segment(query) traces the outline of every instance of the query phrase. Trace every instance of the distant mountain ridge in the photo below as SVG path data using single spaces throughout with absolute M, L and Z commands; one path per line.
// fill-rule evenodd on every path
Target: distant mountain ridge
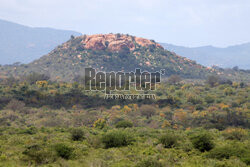
M 223 68 L 231 68 L 235 66 L 238 66 L 239 68 L 246 69 L 250 69 L 250 43 L 247 43 L 239 45 L 231 46 L 224 48 L 219 48 L 211 46 L 197 47 L 192 48 L 163 43 L 160 44 L 166 49 L 180 55 L 196 61 L 196 62 L 201 64 L 205 66 L 210 66 L 214 65 L 219 66 Z
M 82 34 L 74 31 L 63 30 L 59 30 L 50 28 L 34 28 L 18 24 L 3 20 L 0 20 L 0 64 L 11 64 L 16 62 L 27 63 L 39 58 L 44 55 L 47 54 L 57 46 L 62 43 L 70 39 L 70 35 L 78 36 Z

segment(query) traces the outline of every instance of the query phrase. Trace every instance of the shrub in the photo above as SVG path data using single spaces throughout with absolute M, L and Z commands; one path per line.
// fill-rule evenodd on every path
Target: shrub
M 121 120 L 123 121 L 119 121 L 115 126 L 117 128 L 126 128 L 133 127 L 133 123 L 129 121 L 125 120 Z
M 48 150 L 47 148 L 43 146 L 38 144 L 33 144 L 35 145 L 27 146 L 24 152 L 22 153 L 27 156 L 27 159 L 26 160 L 35 162 L 37 164 L 45 164 L 51 162 L 55 160 L 55 157 L 52 151 Z
M 159 142 L 166 148 L 171 148 L 176 146 L 177 145 L 178 137 L 176 135 L 168 133 L 168 134 L 163 135 L 159 138 Z
M 219 81 L 219 77 L 217 76 L 209 76 L 206 81 L 206 83 L 210 85 L 212 87 L 216 86 L 217 85 Z
M 250 153 L 249 148 L 246 148 L 242 146 L 239 144 L 229 144 L 221 146 L 215 148 L 210 151 L 207 155 L 209 158 L 213 158 L 221 160 L 224 159 L 228 159 L 233 156 L 238 157 L 240 158 L 242 162 L 247 163 L 245 164 L 250 165 Z
M 226 129 L 223 133 L 223 137 L 224 135 L 225 139 L 234 140 L 242 140 L 246 139 L 248 135 L 246 130 L 245 130 L 241 128 L 230 128 Z
M 225 95 L 229 96 L 227 95 L 233 95 L 234 93 L 233 89 L 231 88 L 225 88 L 224 91 Z
M 96 120 L 93 125 L 95 128 L 102 129 L 106 126 L 106 121 L 104 119 L 100 118 L 101 119 Z
M 28 134 L 32 135 L 37 133 L 37 128 L 33 127 L 29 127 L 29 128 L 21 130 L 20 133 L 23 134 Z
M 206 103 L 210 104 L 214 102 L 215 101 L 215 97 L 214 97 L 210 95 L 206 96 L 205 99 Z
M 85 132 L 81 129 L 73 129 L 71 132 L 71 139 L 74 141 L 80 141 L 85 138 L 84 133 Z
M 193 104 L 194 105 L 198 104 L 202 104 L 203 102 L 201 98 L 201 97 L 193 95 L 189 95 L 187 98 L 187 101 Z
M 70 147 L 64 144 L 60 143 L 55 145 L 55 150 L 58 156 L 64 159 L 70 159 L 73 155 L 73 148 Z
M 154 159 L 147 159 L 145 160 L 144 160 L 140 162 L 135 166 L 137 167 L 163 167 L 163 164 L 158 161 Z
M 131 134 L 127 132 L 123 131 L 119 131 L 115 130 L 110 132 L 109 132 L 103 136 L 102 141 L 104 144 L 106 149 L 107 148 L 118 147 L 126 146 L 131 145 L 134 140 Z
M 21 102 L 23 101 L 19 101 L 17 100 L 13 99 L 6 105 L 6 109 L 9 109 L 15 112 L 18 111 L 22 110 L 25 106 L 25 103 Z
M 195 135 L 191 137 L 191 141 L 194 147 L 200 151 L 203 152 L 211 150 L 214 146 L 214 142 L 213 144 L 211 135 L 207 133 L 202 132 L 199 134 Z

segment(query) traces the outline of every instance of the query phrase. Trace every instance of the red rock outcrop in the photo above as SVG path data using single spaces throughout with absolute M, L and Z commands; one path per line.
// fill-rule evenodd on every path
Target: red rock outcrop
M 135 43 L 136 44 L 143 47 L 147 47 L 151 45 L 156 47 L 159 48 L 163 49 L 163 48 L 160 44 L 156 43 L 153 41 L 143 38 L 126 35 L 114 34 L 97 34 L 95 35 L 87 35 L 79 37 L 84 39 L 80 42 L 84 45 L 82 46 L 86 49 L 101 50 L 107 49 L 112 52 L 118 52 L 126 50 L 127 51 L 133 51 L 136 47 Z

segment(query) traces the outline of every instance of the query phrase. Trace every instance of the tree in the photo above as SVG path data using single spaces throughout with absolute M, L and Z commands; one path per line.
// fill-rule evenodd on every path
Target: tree
M 209 76 L 206 81 L 206 83 L 210 85 L 212 87 L 216 86 L 216 83 L 217 85 L 219 81 L 219 77 L 217 76 L 212 75 L 214 76 Z
M 74 35 L 71 35 L 71 40 L 75 39 Z
M 156 114 L 156 108 L 152 106 L 148 105 L 144 105 L 140 107 L 140 111 L 142 116 L 146 116 L 147 118 L 147 119 Z

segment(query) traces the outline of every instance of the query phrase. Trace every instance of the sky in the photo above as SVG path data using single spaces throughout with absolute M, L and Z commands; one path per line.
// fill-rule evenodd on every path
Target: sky
M 134 35 L 156 40 L 156 41 L 191 47 L 210 45 L 221 47 L 250 42 L 250 0 L 0 0 L 0 19 L 2 19 L 34 27 L 48 27 L 60 29 L 74 30 L 86 34 L 109 33 L 121 33 Z

